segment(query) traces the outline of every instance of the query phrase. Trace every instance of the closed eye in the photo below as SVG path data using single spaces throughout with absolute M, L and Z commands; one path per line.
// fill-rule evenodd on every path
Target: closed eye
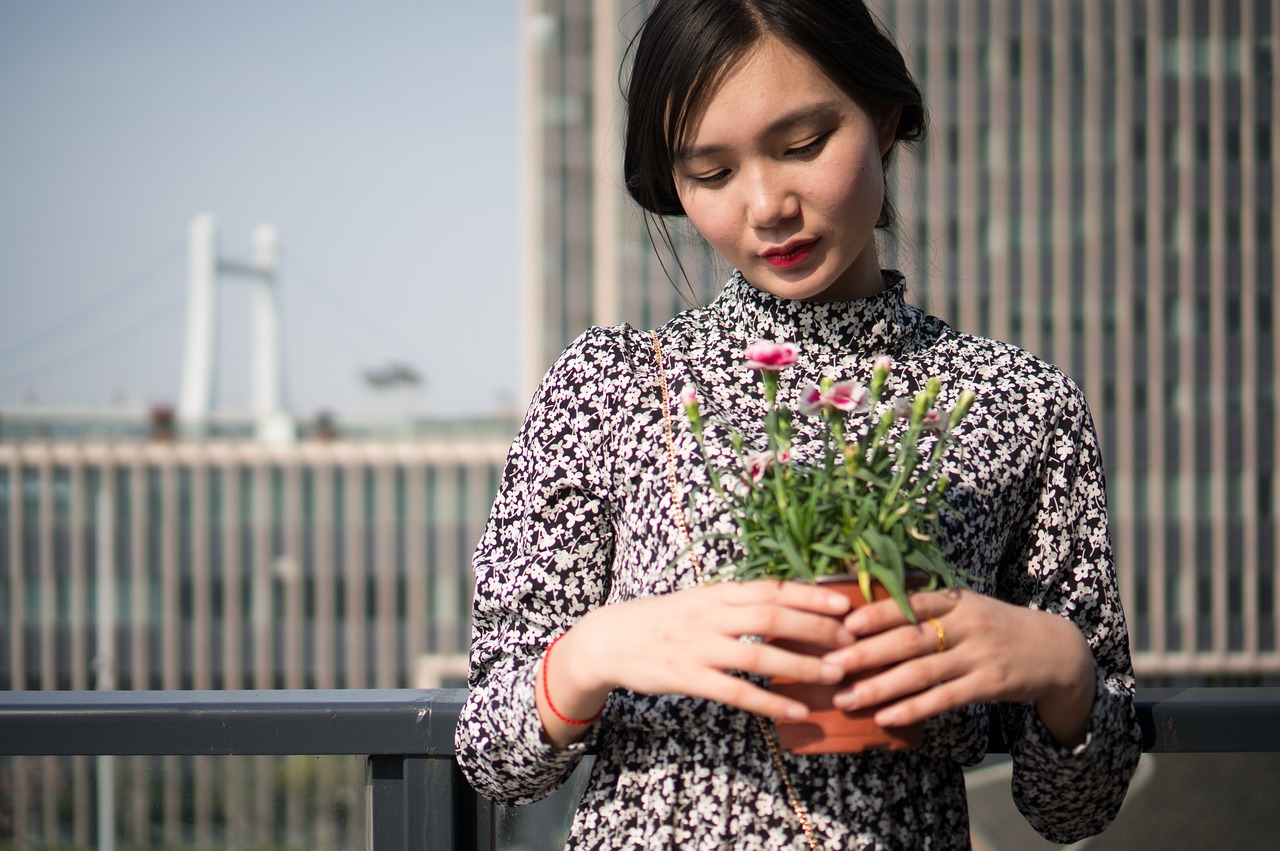
M 784 155 L 791 156 L 804 156 L 816 153 L 819 151 L 834 131 L 828 131 L 820 135 L 803 145 L 793 148 L 787 149 Z
M 700 184 L 707 185 L 713 185 L 727 179 L 730 173 L 729 169 L 722 169 L 714 173 L 700 176 L 691 176 L 691 179 Z

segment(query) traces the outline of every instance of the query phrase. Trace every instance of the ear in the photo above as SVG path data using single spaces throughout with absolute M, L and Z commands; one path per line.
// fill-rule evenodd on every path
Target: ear
M 882 159 L 886 156 L 894 143 L 897 129 L 902 113 L 902 108 L 899 104 L 883 111 L 879 118 L 877 130 L 880 153 Z

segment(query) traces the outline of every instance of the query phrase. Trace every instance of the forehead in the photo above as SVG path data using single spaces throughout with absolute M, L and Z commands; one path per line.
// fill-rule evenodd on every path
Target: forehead
M 858 109 L 853 100 L 806 54 L 775 38 L 769 37 L 756 44 L 740 57 L 719 70 L 686 118 L 677 156 L 684 157 L 690 150 L 720 143 L 720 137 L 786 131 L 789 117 L 813 117 L 821 108 Z

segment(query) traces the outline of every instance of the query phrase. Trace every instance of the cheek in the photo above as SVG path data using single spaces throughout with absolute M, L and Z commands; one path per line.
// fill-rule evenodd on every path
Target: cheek
M 815 188 L 816 198 L 826 209 L 839 214 L 842 219 L 862 219 L 869 215 L 874 219 L 878 217 L 884 191 L 882 164 L 877 160 L 873 162 L 858 161 L 846 169 L 834 169 L 830 177 Z
M 709 193 L 698 193 L 682 200 L 688 220 L 702 236 L 715 248 L 722 253 L 733 250 L 740 235 L 734 223 L 734 217 L 730 208 L 724 199 Z

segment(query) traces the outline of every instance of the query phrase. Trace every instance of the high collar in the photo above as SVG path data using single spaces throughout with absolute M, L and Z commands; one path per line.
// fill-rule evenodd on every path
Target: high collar
M 803 350 L 811 348 L 862 358 L 883 354 L 899 356 L 912 348 L 922 317 L 921 312 L 905 303 L 905 279 L 899 272 L 884 270 L 885 290 L 870 297 L 840 302 L 814 302 L 784 299 L 753 287 L 736 271 L 723 290 L 708 309 L 720 319 L 721 326 L 747 343 L 757 339 L 778 342 L 792 342 Z

